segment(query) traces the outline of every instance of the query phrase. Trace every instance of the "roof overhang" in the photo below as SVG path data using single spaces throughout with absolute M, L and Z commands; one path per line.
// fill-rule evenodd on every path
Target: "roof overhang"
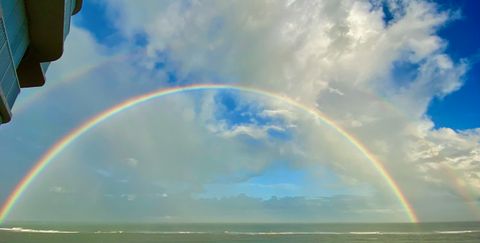
M 63 52 L 64 30 L 64 22 L 66 14 L 71 15 L 70 13 L 65 13 L 65 5 L 67 0 L 50 0 L 46 1 L 30 0 L 25 0 L 25 6 L 28 22 L 29 37 L 30 41 L 30 46 L 39 61 L 42 62 L 54 61 L 61 57 Z
M 64 38 L 66 34 L 65 18 L 77 13 L 82 8 L 82 0 L 76 0 L 71 13 L 66 12 L 65 8 L 68 0 L 50 0 L 46 1 L 32 0 L 25 0 L 25 6 L 28 22 L 28 27 L 30 43 L 27 51 L 21 61 L 17 69 L 17 73 L 21 87 L 33 87 L 42 86 L 45 82 L 45 78 L 40 63 L 54 61 L 60 58 L 63 53 Z

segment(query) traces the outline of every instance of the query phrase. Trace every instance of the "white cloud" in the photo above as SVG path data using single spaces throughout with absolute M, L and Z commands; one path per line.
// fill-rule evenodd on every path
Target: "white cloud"
M 112 173 L 110 171 L 102 169 L 96 169 L 95 172 L 99 175 L 105 177 L 111 177 L 112 175 Z
M 435 33 L 452 18 L 451 13 L 439 11 L 436 5 L 427 1 L 387 1 L 395 18 L 386 24 L 382 9 L 377 1 L 234 1 L 203 2 L 199 1 L 111 1 L 106 1 L 112 21 L 127 39 L 141 33 L 146 35 L 148 42 L 143 55 L 135 56 L 135 63 L 117 64 L 110 73 L 102 73 L 102 82 L 86 82 L 82 97 L 96 97 L 82 103 L 86 106 L 101 102 L 116 103 L 102 94 L 108 93 L 117 98 L 119 90 L 142 92 L 163 85 L 165 80 L 147 72 L 157 62 L 166 62 L 166 69 L 175 73 L 182 82 L 215 82 L 248 85 L 285 95 L 320 110 L 353 135 L 381 160 L 419 211 L 428 209 L 428 201 L 448 198 L 437 209 L 444 212 L 451 205 L 461 205 L 463 195 L 451 196 L 451 191 L 469 191 L 472 201 L 480 195 L 479 130 L 457 131 L 447 128 L 437 129 L 425 114 L 431 99 L 448 95 L 461 87 L 467 63 L 457 63 L 444 53 L 447 43 Z M 146 180 L 155 180 L 165 187 L 157 193 L 173 198 L 175 191 L 199 191 L 218 174 L 234 174 L 239 171 L 259 172 L 267 168 L 274 158 L 288 158 L 297 166 L 307 170 L 320 163 L 333 170 L 349 185 L 367 183 L 376 189 L 376 199 L 386 204 L 343 209 L 350 212 L 376 212 L 380 214 L 403 213 L 393 206 L 391 190 L 362 154 L 348 141 L 322 122 L 280 101 L 259 99 L 241 95 L 243 102 L 265 103 L 265 108 L 255 112 L 265 118 L 280 119 L 284 123 L 250 123 L 230 126 L 215 117 L 219 108 L 213 98 L 216 93 L 210 92 L 196 98 L 179 95 L 123 113 L 83 139 L 91 144 L 78 144 L 71 150 L 86 151 L 95 148 L 104 163 L 120 174 L 129 174 L 132 167 Z M 292 129 L 292 141 L 267 142 L 269 128 L 281 131 Z M 413 74 L 408 80 L 400 80 L 394 74 L 399 63 L 411 65 Z M 87 50 L 98 50 L 99 46 L 85 31 L 74 29 L 72 37 L 88 40 Z M 242 135 L 264 142 L 257 147 L 246 144 Z M 97 51 L 90 53 L 77 53 L 82 64 L 87 58 L 99 56 Z M 87 161 L 83 154 L 75 154 L 76 161 Z M 77 52 L 84 48 L 67 47 Z M 75 66 L 77 60 L 69 60 L 70 65 Z M 101 148 L 116 154 L 102 153 Z M 120 166 L 113 161 L 126 161 Z M 460 218 L 469 214 L 462 211 Z M 431 212 L 425 216 L 435 218 Z M 106 147 L 95 147 L 98 143 Z
M 136 200 L 137 196 L 138 195 L 132 194 L 121 194 L 120 197 L 123 198 L 124 198 L 128 201 L 132 201 Z
M 110 6 L 126 18 L 120 18 L 120 22 L 126 21 L 119 30 L 128 35 L 132 32 L 141 31 L 147 34 L 149 41 L 148 47 L 150 58 L 157 58 L 157 52 L 168 52 L 173 62 L 178 64 L 180 76 L 195 73 L 202 75 L 214 73 L 225 82 L 244 82 L 271 89 L 310 101 L 332 83 L 341 82 L 371 86 L 378 82 L 383 86 L 393 62 L 402 60 L 408 62 L 419 63 L 429 69 L 443 65 L 435 62 L 437 53 L 445 46 L 444 42 L 434 34 L 435 30 L 447 21 L 448 17 L 447 13 L 437 13 L 435 5 L 419 1 L 411 1 L 398 5 L 405 13 L 389 26 L 384 26 L 382 8 L 372 8 L 368 2 L 354 1 L 296 1 L 287 7 L 283 2 L 270 2 L 258 1 L 253 4 L 240 1 L 228 2 L 165 2 L 157 3 L 147 2 L 143 4 L 114 1 Z M 150 15 L 148 11 L 140 12 L 144 7 L 158 10 Z M 456 66 L 447 67 L 454 73 Z M 142 18 L 132 18 L 142 13 Z M 448 58 L 441 63 L 449 62 Z
M 444 188 L 449 188 L 460 194 L 468 192 L 468 197 L 463 200 L 471 200 L 475 201 L 480 195 L 480 172 L 480 130 L 476 129 L 457 132 L 448 128 L 441 128 L 443 129 L 433 130 L 426 136 L 418 140 L 414 149 L 413 160 L 419 164 L 419 168 L 426 178 L 431 181 Z
M 136 168 L 138 166 L 139 162 L 137 159 L 133 158 L 127 158 L 126 163 L 131 167 Z
M 49 190 L 50 192 L 59 193 L 66 193 L 67 191 L 64 187 L 60 186 L 53 186 L 52 187 L 51 186 Z
M 418 179 L 423 177 L 415 166 L 416 156 L 438 156 L 443 159 L 434 163 L 452 163 L 448 156 L 442 153 L 444 144 L 431 141 L 445 131 L 434 129 L 425 114 L 429 102 L 436 97 L 444 97 L 462 86 L 462 77 L 467 67 L 466 62 L 455 63 L 444 52 L 446 44 L 435 32 L 456 16 L 453 12 L 441 12 L 434 3 L 423 1 L 387 1 L 394 18 L 388 24 L 384 22 L 381 3 L 373 1 L 346 1 L 303 1 L 281 2 L 255 1 L 255 3 L 242 1 L 222 2 L 180 2 L 144 3 L 116 2 L 108 5 L 119 14 L 126 37 L 137 31 L 145 32 L 149 40 L 147 47 L 149 58 L 155 59 L 158 52 L 167 52 L 180 76 L 197 75 L 202 80 L 214 79 L 221 82 L 246 84 L 284 94 L 320 109 L 350 131 L 379 157 L 400 181 L 409 175 Z M 456 139 L 466 139 L 467 148 L 462 148 L 462 143 L 450 144 L 449 151 L 460 154 L 454 161 L 474 157 L 476 143 L 467 139 L 471 132 L 462 132 L 455 135 Z M 393 71 L 398 63 L 407 63 L 418 67 L 410 80 L 397 80 Z M 254 137 L 263 137 L 265 130 L 257 127 L 239 126 L 229 132 L 233 134 L 248 134 Z M 341 158 L 334 166 L 342 173 L 360 175 L 339 162 L 348 160 L 349 156 L 339 156 L 334 148 L 332 157 Z M 318 133 L 304 134 L 312 147 L 329 147 L 323 142 L 318 142 Z M 141 18 L 135 18 L 143 8 L 153 8 L 152 4 L 159 4 L 157 12 L 144 11 Z M 433 144 L 426 150 L 415 149 L 418 143 Z M 351 160 L 358 158 L 352 150 Z

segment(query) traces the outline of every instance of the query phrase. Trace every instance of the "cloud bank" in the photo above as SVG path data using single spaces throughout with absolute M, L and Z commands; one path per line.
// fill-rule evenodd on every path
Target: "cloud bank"
M 445 51 L 448 43 L 437 35 L 438 30 L 455 19 L 457 13 L 441 10 L 435 3 L 419 0 L 389 1 L 120 1 L 102 1 L 112 22 L 126 42 L 121 47 L 131 51 L 129 60 L 115 62 L 88 74 L 70 90 L 65 89 L 64 102 L 75 104 L 75 114 L 93 114 L 125 98 L 155 88 L 196 83 L 223 83 L 253 87 L 285 95 L 320 110 L 356 137 L 378 157 L 396 180 L 423 220 L 475 220 L 480 192 L 480 134 L 478 129 L 456 131 L 449 128 L 437 128 L 426 112 L 432 99 L 440 99 L 459 89 L 468 67 L 467 60 L 453 61 Z M 220 212 L 231 212 L 231 220 L 248 221 L 238 212 L 249 211 L 260 220 L 300 220 L 313 212 L 320 212 L 307 220 L 402 220 L 404 213 L 379 175 L 359 152 L 330 128 L 279 100 L 271 100 L 244 94 L 206 92 L 193 95 L 184 94 L 142 106 L 120 115 L 92 133 L 62 155 L 43 178 L 38 189 L 31 189 L 30 198 L 42 198 L 42 188 L 62 197 L 59 202 L 65 203 L 68 182 L 55 174 L 76 168 L 92 181 L 72 182 L 69 187 L 92 193 L 76 197 L 102 199 L 86 203 L 85 209 L 77 212 L 119 212 L 128 208 L 129 202 L 139 202 L 124 219 L 148 218 L 145 212 L 154 212 L 155 217 L 176 218 L 180 220 L 205 219 Z M 220 194 L 206 198 L 191 196 L 203 193 L 209 183 L 244 183 L 266 172 L 282 160 L 293 170 L 309 171 L 307 181 L 296 185 L 317 187 L 317 192 L 310 188 L 297 197 L 261 199 L 248 195 L 233 197 Z M 71 38 L 71 43 L 102 47 L 92 38 Z M 20 218 L 35 214 L 26 202 L 15 214 Z M 88 55 L 109 60 L 113 54 L 106 51 Z M 140 35 L 146 39 L 145 45 L 140 47 L 134 43 Z M 234 106 L 222 100 L 222 96 L 233 96 Z M 122 201 L 114 208 L 108 208 L 109 200 Z M 62 213 L 66 215 L 80 217 L 81 213 Z M 65 127 L 72 127 L 77 123 L 72 121 Z M 326 173 L 335 177 L 324 180 Z M 106 220 L 113 215 L 101 215 Z M 213 219 L 226 220 L 218 215 Z M 336 190 L 346 195 L 331 193 Z

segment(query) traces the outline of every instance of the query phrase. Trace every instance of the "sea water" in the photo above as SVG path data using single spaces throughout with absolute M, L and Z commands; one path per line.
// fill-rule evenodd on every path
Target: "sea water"
M 244 223 L 228 224 L 224 223 L 194 224 L 124 224 L 120 225 L 108 224 L 97 225 L 91 224 L 76 225 L 72 224 L 57 225 L 53 224 L 14 224 L 0 225 L 0 243 L 20 243 L 43 242 L 47 243 L 66 242 L 86 242 L 91 243 L 100 242 L 109 243 L 136 242 L 140 243 L 149 242 L 252 242 L 387 242 L 391 243 L 400 242 L 480 242 L 480 222 L 457 222 L 453 223 L 430 223 L 410 224 L 406 223 L 362 224 L 358 223 L 352 224 L 341 223 L 337 224 L 328 224 L 322 223 L 318 224 L 304 223 L 287 224 L 281 223 Z

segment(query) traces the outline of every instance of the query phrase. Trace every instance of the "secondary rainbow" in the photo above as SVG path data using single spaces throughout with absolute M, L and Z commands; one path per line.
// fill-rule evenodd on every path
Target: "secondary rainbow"
M 410 222 L 418 223 L 418 219 L 411 205 L 402 191 L 399 186 L 378 158 L 371 152 L 356 138 L 334 122 L 334 121 L 317 109 L 298 102 L 288 97 L 263 90 L 240 86 L 209 84 L 199 84 L 193 85 L 168 88 L 158 90 L 134 97 L 126 100 L 102 112 L 87 120 L 59 140 L 43 154 L 33 167 L 17 185 L 9 196 L 0 210 L 0 223 L 4 222 L 17 202 L 35 179 L 54 159 L 58 155 L 67 147 L 84 134 L 98 125 L 119 113 L 126 110 L 148 101 L 168 95 L 184 92 L 204 90 L 234 90 L 252 93 L 272 98 L 279 99 L 293 106 L 301 109 L 309 113 L 318 118 L 337 132 L 346 139 L 362 153 L 371 163 L 388 185 L 399 202 L 405 211 Z
M 13 111 L 17 114 L 22 113 L 25 109 L 29 107 L 36 102 L 40 98 L 64 85 L 69 84 L 72 82 L 79 80 L 79 78 L 88 73 L 96 69 L 99 69 L 105 66 L 114 62 L 124 60 L 129 56 L 122 54 L 117 55 L 97 63 L 91 63 L 86 65 L 82 67 L 77 68 L 73 71 L 68 73 L 68 75 L 62 77 L 58 80 L 49 80 L 47 84 L 40 90 L 37 91 L 29 96 L 23 97 L 15 104 Z

